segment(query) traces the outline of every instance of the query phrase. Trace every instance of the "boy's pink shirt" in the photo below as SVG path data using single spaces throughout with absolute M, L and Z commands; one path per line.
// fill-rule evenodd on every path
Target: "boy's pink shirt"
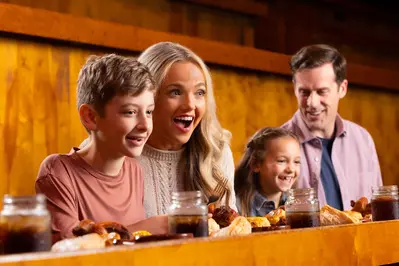
M 47 198 L 47 206 L 52 216 L 52 230 L 60 234 L 62 238 L 71 237 L 73 228 L 83 219 L 90 219 L 96 222 L 113 221 L 126 225 L 130 225 L 144 219 L 145 215 L 143 200 L 143 195 L 144 187 L 142 170 L 138 163 L 135 159 L 126 157 L 121 170 L 117 176 L 108 176 L 101 173 L 93 168 L 88 164 L 77 154 L 76 149 L 67 154 L 56 154 L 48 156 L 42 163 L 39 172 L 35 187 L 37 193 L 43 193 Z

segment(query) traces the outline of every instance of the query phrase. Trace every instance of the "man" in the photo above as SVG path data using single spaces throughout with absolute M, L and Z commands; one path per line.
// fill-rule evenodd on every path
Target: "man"
M 301 145 L 301 173 L 297 186 L 305 188 L 312 187 L 317 189 L 321 206 L 327 204 L 341 210 L 351 209 L 350 200 L 356 200 L 362 196 L 371 197 L 371 187 L 382 185 L 381 172 L 373 139 L 365 129 L 354 123 L 341 118 L 338 113 L 339 101 L 346 96 L 348 83 L 346 79 L 346 60 L 335 48 L 325 45 L 313 45 L 301 48 L 292 58 L 290 64 L 295 92 L 298 102 L 299 109 L 294 115 L 283 127 L 292 131 L 299 137 Z

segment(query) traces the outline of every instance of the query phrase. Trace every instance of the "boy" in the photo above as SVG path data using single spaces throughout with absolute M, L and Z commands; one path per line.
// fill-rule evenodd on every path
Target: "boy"
M 166 226 L 166 217 L 155 217 L 144 220 L 145 216 L 143 204 L 143 178 L 142 171 L 138 163 L 134 158 L 140 155 L 144 145 L 152 131 L 152 114 L 154 107 L 154 99 L 155 85 L 151 75 L 146 67 L 134 59 L 111 54 L 99 57 L 93 56 L 89 58 L 79 73 L 77 92 L 77 104 L 81 121 L 88 132 L 92 141 L 82 149 L 75 148 L 68 154 L 54 154 L 49 156 L 42 162 L 36 182 L 36 192 L 46 195 L 50 212 L 52 216 L 52 230 L 62 238 L 71 237 L 73 228 L 83 219 L 90 219 L 96 222 L 109 221 L 114 221 L 128 226 L 129 230 L 148 230 L 154 233 L 162 233 Z

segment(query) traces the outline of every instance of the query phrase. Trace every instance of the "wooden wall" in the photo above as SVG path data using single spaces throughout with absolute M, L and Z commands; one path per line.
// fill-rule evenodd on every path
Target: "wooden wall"
M 72 145 L 78 144 L 85 137 L 85 132 L 79 121 L 75 104 L 75 84 L 79 69 L 89 52 L 80 50 L 10 39 L 0 38 L 0 55 L 3 59 L 0 65 L 0 137 L 1 141 L 0 146 L 0 195 L 5 193 L 18 194 L 29 194 L 34 192 L 34 183 L 40 163 L 47 155 L 57 152 L 68 152 Z
M 2 2 L 69 14 L 76 16 L 85 17 L 106 21 L 129 25 L 133 25 L 158 31 L 178 33 L 190 36 L 194 36 L 217 41 L 240 44 L 248 46 L 254 46 L 254 26 L 255 20 L 252 16 L 236 13 L 231 13 L 224 10 L 191 3 L 196 1 L 160 0 L 33 0 L 0 0 Z M 235 0 L 235 2 L 255 2 L 255 0 Z
M 264 0 L 268 5 L 268 15 L 262 17 L 256 26 L 255 35 L 255 47 L 286 54 L 294 54 L 301 46 L 317 43 L 327 43 L 339 49 L 347 58 L 349 62 L 353 62 L 387 68 L 399 68 L 399 52 L 399 19 L 393 6 L 394 2 L 388 1 L 312 0 Z
M 190 4 L 166 0 L 80 0 L 42 0 L 38 1 L 18 0 L 0 1 L 55 11 L 83 17 L 88 17 L 125 24 L 201 37 L 197 39 L 157 32 L 146 31 L 136 27 L 128 27 L 80 19 L 27 9 L 19 10 L 11 8 L 7 11 L 3 4 L 0 18 L 10 23 L 0 25 L 1 30 L 13 34 L 0 34 L 0 95 L 0 140 L 0 196 L 6 193 L 17 194 L 30 194 L 34 192 L 34 183 L 40 163 L 48 155 L 54 153 L 66 153 L 86 137 L 86 133 L 80 123 L 76 108 L 75 87 L 77 75 L 88 54 L 112 51 L 116 49 L 94 48 L 93 44 L 129 50 L 130 55 L 147 47 L 155 41 L 172 39 L 190 47 L 201 55 L 206 61 L 218 64 L 211 66 L 219 115 L 222 125 L 233 133 L 232 148 L 235 161 L 239 160 L 248 137 L 263 126 L 279 126 L 289 119 L 298 107 L 288 77 L 289 71 L 287 65 L 288 56 L 254 49 L 208 41 L 204 39 L 251 46 L 253 41 L 252 27 L 255 19 L 252 15 L 231 13 Z M 372 134 L 376 143 L 385 184 L 399 184 L 399 167 L 396 161 L 399 156 L 399 142 L 395 141 L 399 133 L 399 93 L 397 69 L 388 70 L 350 64 L 350 91 L 341 104 L 340 113 L 344 117 L 362 125 Z M 72 41 L 89 44 L 84 45 L 21 37 L 20 34 Z M 384 90 L 378 87 L 352 86 L 351 80 L 359 84 L 378 84 L 391 90 Z M 57 22 L 56 27 L 47 27 L 51 21 Z M 275 75 L 266 72 L 281 73 L 285 76 Z M 73 30 L 83 24 L 81 31 Z M 189 2 L 200 0 L 183 0 Z
M 73 145 L 77 145 L 87 136 L 79 120 L 76 107 L 75 86 L 79 69 L 89 54 L 103 52 L 97 49 L 82 48 L 6 38 L 0 38 L 0 57 L 5 58 L 0 65 L 0 145 L 0 196 L 5 193 L 18 194 L 29 194 L 34 192 L 34 183 L 40 163 L 50 153 L 67 153 Z M 291 117 L 297 107 L 291 84 L 287 78 L 263 73 L 211 66 L 219 115 L 222 125 L 233 133 L 232 148 L 235 160 L 239 160 L 245 143 L 250 135 L 263 126 L 279 126 Z M 396 161 L 399 156 L 399 143 L 396 139 L 399 133 L 399 93 L 350 87 L 349 95 L 342 101 L 340 111 L 343 116 L 367 128 L 375 139 L 383 171 L 384 181 L 389 184 L 398 183 L 399 169 Z
M 241 157 L 246 141 L 258 129 L 265 126 L 280 126 L 289 119 L 297 109 L 297 104 L 291 83 L 287 78 L 270 75 L 235 71 L 224 69 L 214 69 L 212 74 L 215 84 L 215 90 L 218 107 L 218 113 L 223 125 L 233 133 L 232 149 L 236 163 Z M 349 79 L 349 90 L 347 95 L 340 103 L 339 111 L 342 117 L 352 121 L 366 128 L 374 138 L 383 174 L 384 184 L 399 184 L 399 169 L 397 161 L 399 154 L 399 143 L 396 139 L 399 133 L 399 93 L 350 85 Z

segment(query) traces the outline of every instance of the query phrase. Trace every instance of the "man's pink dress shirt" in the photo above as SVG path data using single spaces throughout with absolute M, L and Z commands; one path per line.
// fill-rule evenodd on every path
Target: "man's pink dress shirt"
M 370 200 L 372 187 L 382 185 L 381 173 L 377 154 L 373 140 L 367 130 L 352 122 L 343 119 L 337 114 L 336 123 L 336 133 L 331 156 L 341 191 L 342 199 L 344 210 L 351 209 L 350 200 L 357 200 L 364 195 Z M 295 133 L 299 138 L 301 145 L 301 172 L 297 183 L 297 187 L 304 188 L 312 187 L 317 189 L 320 203 L 320 207 L 326 204 L 326 200 L 323 185 L 321 181 L 321 168 L 322 144 L 320 140 L 311 133 L 302 118 L 299 109 L 290 121 L 281 126 Z

